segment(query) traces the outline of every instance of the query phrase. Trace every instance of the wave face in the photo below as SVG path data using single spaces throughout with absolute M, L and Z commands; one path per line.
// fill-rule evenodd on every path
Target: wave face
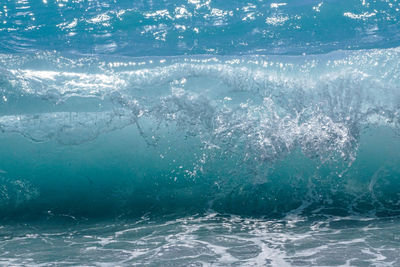
M 293 212 L 302 214 L 317 213 L 340 215 L 371 214 L 382 216 L 399 214 L 400 189 L 400 140 L 399 136 L 400 116 L 400 49 L 393 48 L 323 54 L 306 56 L 210 56 L 133 58 L 65 56 L 57 52 L 26 54 L 1 54 L 0 59 L 0 145 L 0 210 L 5 217 L 46 216 L 128 216 L 155 213 L 204 212 L 212 210 L 224 213 L 278 217 Z
M 211 212 L 272 217 L 294 214 L 364 215 L 391 216 L 400 214 L 400 137 L 400 45 L 399 0 L 374 1 L 253 1 L 191 0 L 160 1 L 4 0 L 0 7 L 0 214 L 2 218 L 21 218 L 62 216 L 95 217 L 136 216 L 146 214 L 179 214 Z
M 55 50 L 77 54 L 111 54 L 131 56 L 146 56 L 150 55 L 167 56 L 203 54 L 228 55 L 249 54 L 282 54 L 325 53 L 333 50 L 387 48 L 400 46 L 399 2 L 395 0 L 355 0 L 341 1 L 333 0 L 315 1 L 307 0 L 283 1 L 193 0 L 158 1 L 146 0 L 97 1 L 89 0 L 19 0 L 3 0 L 0 9 L 0 50 L 6 53 L 51 51 Z

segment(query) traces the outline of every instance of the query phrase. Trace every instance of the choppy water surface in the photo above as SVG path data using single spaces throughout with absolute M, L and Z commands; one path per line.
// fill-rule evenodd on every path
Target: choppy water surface
M 169 266 L 333 266 L 400 266 L 400 155 L 400 2 L 395 0 L 307 1 L 221 1 L 217 0 L 159 1 L 4 0 L 0 4 L 0 264 L 13 266 L 62 265 L 98 266 L 134 265 Z

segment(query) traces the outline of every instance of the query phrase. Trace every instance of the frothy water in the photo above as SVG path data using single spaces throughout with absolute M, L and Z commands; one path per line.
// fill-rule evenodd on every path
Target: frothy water
M 253 219 L 212 213 L 202 216 L 197 215 L 175 219 L 171 218 L 153 219 L 146 217 L 132 221 L 110 221 L 88 224 L 84 222 L 77 224 L 65 223 L 62 230 L 51 221 L 39 224 L 5 226 L 0 229 L 2 248 L 0 264 L 29 266 L 46 265 L 74 265 L 103 266 L 267 266 L 395 266 L 399 264 L 399 247 L 398 218 L 333 217 L 322 216 L 300 217 L 293 215 L 280 220 Z

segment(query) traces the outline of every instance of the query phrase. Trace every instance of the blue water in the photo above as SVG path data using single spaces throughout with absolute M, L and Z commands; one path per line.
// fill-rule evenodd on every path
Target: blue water
M 394 0 L 378 1 L 235 1 L 201 0 L 174 1 L 4 0 L 0 3 L 0 264 L 10 266 L 133 266 L 338 266 L 400 266 L 400 220 L 400 2 Z

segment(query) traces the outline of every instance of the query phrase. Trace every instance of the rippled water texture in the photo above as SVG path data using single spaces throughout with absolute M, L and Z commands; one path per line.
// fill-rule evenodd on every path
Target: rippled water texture
M 244 54 L 288 54 L 319 53 L 342 49 L 386 48 L 400 45 L 399 1 L 394 0 L 376 1 L 358 0 L 343 1 L 331 0 L 320 1 L 300 0 L 287 2 L 281 1 L 263 1 L 251 0 L 247 1 L 203 0 L 148 1 L 142 0 L 137 1 L 43 0 L 3 0 L 0 6 L 0 50 L 8 52 L 32 52 L 46 50 L 54 50 L 80 54 L 111 54 L 135 56 L 213 54 L 223 55 Z

